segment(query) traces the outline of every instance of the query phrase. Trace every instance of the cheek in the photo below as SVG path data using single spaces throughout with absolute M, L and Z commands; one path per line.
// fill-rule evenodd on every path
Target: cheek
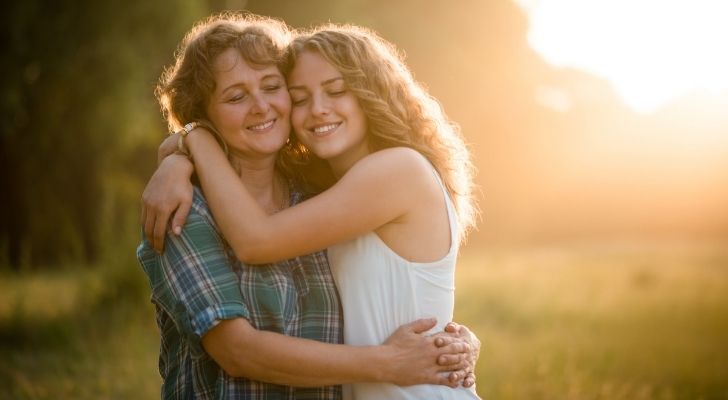
M 213 123 L 220 128 L 229 125 L 235 125 L 237 121 L 241 120 L 245 113 L 246 112 L 242 106 L 238 104 L 226 104 L 220 104 L 209 108 L 208 115 Z
M 303 107 L 296 107 L 292 109 L 290 119 L 291 125 L 297 136 L 303 136 L 303 130 L 304 122 L 306 118 L 306 112 Z
M 210 120 L 214 126 L 218 127 L 218 129 L 222 127 L 225 123 L 224 119 L 220 117 L 225 114 L 220 110 L 220 105 L 212 106 L 207 108 L 207 115 Z
M 349 109 L 350 113 L 354 118 L 353 119 L 356 123 L 356 127 L 358 131 L 361 130 L 360 134 L 366 134 L 367 128 L 368 130 L 366 116 L 363 111 L 358 102 L 354 99 L 349 105 Z
M 276 107 L 278 112 L 281 116 L 286 118 L 290 118 L 291 112 L 291 102 L 290 97 L 287 92 L 284 92 L 274 98 L 273 101 Z

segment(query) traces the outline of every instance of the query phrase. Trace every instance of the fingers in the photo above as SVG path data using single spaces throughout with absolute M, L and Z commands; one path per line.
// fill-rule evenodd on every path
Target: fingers
M 451 383 L 455 383 L 459 384 L 460 382 L 466 374 L 466 373 L 458 371 L 454 372 L 451 372 L 448 376 L 448 378 Z
M 454 343 L 468 343 L 462 339 L 458 338 L 457 336 L 453 336 L 449 333 L 441 333 L 434 335 L 435 339 L 434 342 L 437 347 L 440 348 L 450 345 Z
M 427 331 L 431 329 L 435 326 L 437 322 L 436 318 L 427 318 L 416 320 L 403 326 L 415 333 L 422 333 Z
M 156 218 L 154 222 L 154 230 L 152 242 L 152 246 L 160 253 L 164 251 L 164 237 L 167 233 L 167 221 L 169 221 L 169 217 L 172 212 L 165 210 L 159 210 L 156 215 Z
M 470 352 L 470 345 L 464 342 L 455 340 L 450 343 L 446 345 L 439 348 L 441 354 L 461 354 L 466 355 L 464 354 Z
M 466 376 L 464 372 L 459 372 L 437 372 L 432 375 L 425 383 L 440 385 L 448 386 L 452 388 L 458 387 L 461 379 L 457 379 L 462 376 Z
M 144 222 L 143 220 L 144 234 L 146 238 L 149 243 L 153 243 L 154 237 L 154 228 L 155 218 L 153 210 L 147 211 L 147 207 L 146 204 L 143 208 Z
M 167 226 L 166 221 L 168 220 L 170 212 L 164 210 L 156 209 L 146 204 L 143 206 L 144 224 L 144 233 L 147 240 L 151 243 L 153 248 L 158 252 L 162 252 L 164 247 L 164 240 Z M 186 220 L 186 215 L 183 216 Z
M 443 366 L 451 366 L 459 364 L 465 356 L 461 353 L 457 354 L 443 354 L 437 357 L 437 361 L 438 365 Z
M 186 220 L 191 208 L 191 200 L 184 200 L 177 209 L 173 217 L 172 222 L 172 229 L 175 235 L 180 235 L 182 228 L 185 224 Z
M 456 388 L 462 385 L 464 387 L 472 387 L 475 383 L 475 375 L 472 371 L 460 370 L 459 371 L 445 372 L 441 372 L 436 375 L 435 379 L 431 383 L 448 386 L 452 388 Z
M 450 377 L 454 377 L 457 376 L 458 383 L 464 379 L 467 375 L 467 374 L 473 370 L 472 365 L 464 359 L 453 365 L 445 367 L 444 365 L 439 367 L 441 371 L 447 371 L 450 373 Z
M 464 354 L 460 353 L 461 354 L 454 354 L 442 355 L 438 356 L 437 361 L 437 369 L 440 371 L 448 371 L 455 372 L 460 371 L 469 372 L 473 369 L 473 365 L 467 358 Z M 463 373 L 463 377 L 465 376 Z
M 153 246 L 159 253 L 163 252 L 164 243 L 164 239 L 166 234 L 167 223 L 169 216 L 168 214 L 160 214 L 156 219 L 153 230 Z
M 466 387 L 472 387 L 474 384 L 475 386 L 475 380 L 476 380 L 474 372 L 469 372 L 471 373 L 468 373 L 462 383 L 462 386 Z
M 461 325 L 455 322 L 450 322 L 445 326 L 444 331 L 450 333 L 458 334 L 460 333 Z
M 448 374 L 448 384 L 446 384 L 452 388 L 455 388 L 459 386 L 463 376 L 465 376 L 465 372 L 452 372 Z

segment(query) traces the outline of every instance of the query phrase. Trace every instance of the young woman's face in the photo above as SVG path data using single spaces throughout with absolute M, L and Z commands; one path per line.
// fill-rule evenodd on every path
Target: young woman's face
M 213 64 L 216 86 L 215 90 L 211 95 L 207 109 L 207 113 L 211 121 L 217 128 L 233 154 L 245 157 L 268 157 L 277 153 L 287 141 L 290 131 L 290 116 L 291 104 L 284 78 L 275 65 L 261 67 L 248 64 L 235 49 L 228 49 L 217 57 Z
M 366 140 L 367 128 L 366 117 L 355 96 L 348 89 L 340 72 L 316 52 L 304 51 L 299 55 L 291 72 L 288 77 L 288 86 L 292 102 L 291 123 L 298 138 L 306 147 L 319 157 L 327 160 L 337 174 L 343 173 L 361 158 L 369 153 Z

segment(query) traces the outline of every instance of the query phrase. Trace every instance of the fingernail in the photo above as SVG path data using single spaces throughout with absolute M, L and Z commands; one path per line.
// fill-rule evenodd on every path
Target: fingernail
M 179 236 L 181 233 L 181 227 L 179 226 L 175 226 L 173 229 L 174 233 Z

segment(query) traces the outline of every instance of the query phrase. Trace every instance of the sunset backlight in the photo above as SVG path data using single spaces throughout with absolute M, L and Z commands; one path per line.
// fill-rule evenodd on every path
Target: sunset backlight
M 698 92 L 713 94 L 728 90 L 728 46 L 725 41 L 728 36 L 728 2 L 713 0 L 678 1 L 668 0 L 516 0 L 529 16 L 529 29 L 528 38 L 530 45 L 550 63 L 556 66 L 579 69 L 607 79 L 625 103 L 636 112 L 651 112 L 679 96 Z

